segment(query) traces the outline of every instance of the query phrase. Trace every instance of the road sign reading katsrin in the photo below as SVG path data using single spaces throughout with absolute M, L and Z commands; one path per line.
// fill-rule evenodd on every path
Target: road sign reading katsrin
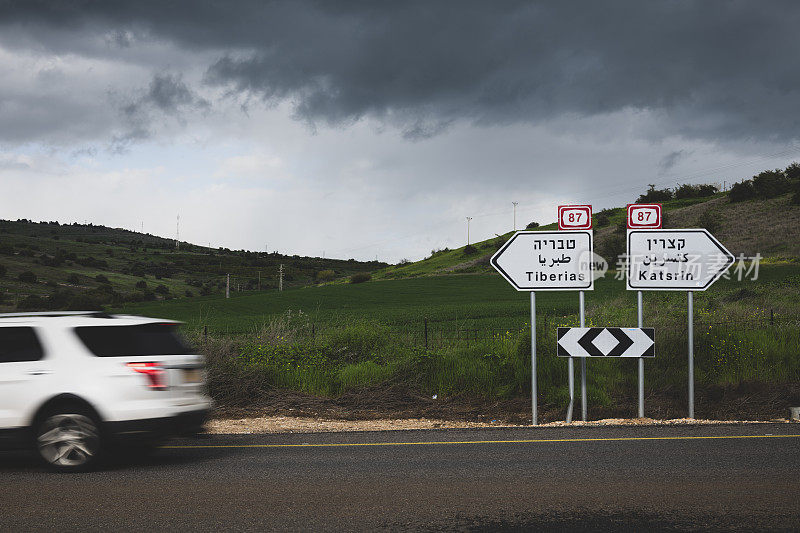
M 557 332 L 557 355 L 561 357 L 655 357 L 654 336 L 654 328 L 593 327 L 587 328 L 576 328 L 558 327 Z
M 560 290 L 592 290 L 594 281 L 592 273 L 592 259 L 593 235 L 591 231 L 549 232 L 521 231 L 514 234 L 491 258 L 491 265 L 519 291 Z
M 627 289 L 632 290 L 684 290 L 697 291 L 706 290 L 734 263 L 734 256 L 705 229 L 672 229 L 670 230 L 628 230 L 627 239 L 628 264 L 627 275 Z
M 558 207 L 558 226 L 559 230 L 588 230 L 592 228 L 592 221 L 591 217 L 592 209 L 591 205 L 563 205 Z
M 629 204 L 627 207 L 627 225 L 628 229 L 659 229 L 662 227 L 661 204 Z

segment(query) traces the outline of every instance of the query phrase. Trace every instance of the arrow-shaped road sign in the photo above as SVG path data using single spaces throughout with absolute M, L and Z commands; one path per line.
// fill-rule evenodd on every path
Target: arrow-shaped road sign
M 632 290 L 683 290 L 694 291 L 705 290 L 721 277 L 734 261 L 734 256 L 716 239 L 706 229 L 635 230 L 628 230 L 628 258 L 627 289 Z
M 611 327 L 573 328 L 559 327 L 557 333 L 557 356 L 565 357 L 654 357 L 654 328 L 627 328 Z
M 518 231 L 491 258 L 491 265 L 519 291 L 562 290 L 593 290 L 592 254 L 593 233 L 589 231 L 566 231 L 556 232 L 534 231 Z

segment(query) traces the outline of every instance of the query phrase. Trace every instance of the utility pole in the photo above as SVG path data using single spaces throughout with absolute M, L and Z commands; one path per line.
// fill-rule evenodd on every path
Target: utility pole
M 226 298 L 230 298 L 230 275 L 228 272 L 227 276 L 226 287 Z
M 284 275 L 283 264 L 280 264 L 279 269 L 279 291 L 283 291 L 283 281 Z
M 473 218 L 468 216 L 466 217 L 467 223 L 467 246 L 469 246 L 470 242 L 469 233 L 470 235 L 470 222 L 472 219 Z
M 517 200 L 512 202 L 513 206 L 513 230 L 516 231 L 516 209 L 518 204 Z

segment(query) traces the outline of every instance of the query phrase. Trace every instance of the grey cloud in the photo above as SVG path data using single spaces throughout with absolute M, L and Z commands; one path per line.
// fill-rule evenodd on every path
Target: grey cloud
M 686 155 L 684 150 L 676 150 L 678 151 L 673 151 L 667 154 L 658 162 L 658 166 L 659 172 L 662 175 L 670 170 Z
M 109 149 L 115 153 L 125 153 L 132 143 L 145 140 L 152 137 L 152 124 L 159 122 L 160 117 L 154 115 L 170 115 L 182 121 L 182 112 L 194 109 L 207 109 L 210 105 L 208 101 L 198 96 L 184 83 L 179 75 L 167 74 L 156 74 L 152 79 L 148 88 L 142 95 L 122 105 L 120 110 L 124 118 L 125 128 L 123 132 L 112 135 Z
M 166 74 L 156 74 L 151 81 L 148 90 L 141 96 L 123 107 L 123 112 L 129 116 L 137 115 L 148 109 L 156 109 L 168 114 L 178 113 L 183 108 L 191 107 L 198 108 L 206 108 L 210 104 L 204 99 L 199 97 L 191 90 L 187 86 L 178 75 Z
M 219 51 L 217 60 L 209 63 L 205 82 L 271 103 L 291 101 L 297 117 L 311 124 L 348 125 L 368 115 L 398 126 L 411 139 L 430 137 L 461 120 L 483 125 L 533 123 L 567 115 L 592 116 L 632 109 L 652 112 L 659 117 L 660 135 L 679 134 L 694 138 L 780 140 L 797 138 L 800 124 L 800 56 L 797 52 L 795 28 L 800 27 L 800 7 L 789 1 L 757 2 L 642 2 L 637 0 L 598 2 L 415 2 L 242 2 L 221 4 L 214 2 L 34 2 L 0 4 L 0 19 L 11 25 L 88 32 L 100 26 L 107 35 L 128 35 L 129 31 L 171 41 L 187 51 Z M 160 96 L 169 107 L 182 93 L 168 91 Z

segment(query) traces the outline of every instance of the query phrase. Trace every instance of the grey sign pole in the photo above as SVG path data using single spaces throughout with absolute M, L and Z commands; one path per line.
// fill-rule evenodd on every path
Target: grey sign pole
M 531 290 L 530 294 L 531 308 L 531 357 L 532 379 L 531 383 L 532 387 L 532 425 L 538 425 L 537 388 L 536 350 L 536 315 L 535 292 Z
M 640 358 L 638 362 L 638 418 L 644 418 L 644 359 Z M 643 310 L 642 291 L 637 291 L 638 317 L 638 327 L 643 328 Z
M 692 419 L 694 418 L 694 381 L 693 358 L 693 291 L 687 291 L 688 299 L 688 382 L 688 393 L 689 413 L 688 417 Z
M 581 358 L 581 377 L 582 421 L 587 422 L 587 377 L 586 358 Z M 580 327 L 585 327 L 585 316 L 584 295 L 584 291 L 579 291 Z

